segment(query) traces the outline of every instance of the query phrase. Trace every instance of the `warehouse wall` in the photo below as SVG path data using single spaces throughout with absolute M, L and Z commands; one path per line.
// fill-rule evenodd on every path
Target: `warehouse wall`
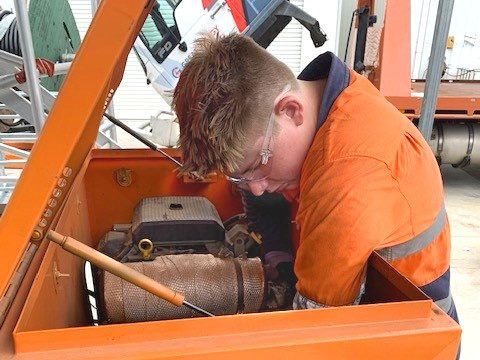
M 268 48 L 268 51 L 274 55 L 289 66 L 296 75 L 301 71 L 301 61 L 302 39 L 302 26 L 296 21 L 292 21 L 287 26 L 271 44 Z M 301 8 L 304 8 L 304 0 L 291 0 L 292 3 Z

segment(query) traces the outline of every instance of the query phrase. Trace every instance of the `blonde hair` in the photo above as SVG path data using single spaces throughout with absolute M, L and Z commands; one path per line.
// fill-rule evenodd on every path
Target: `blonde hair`
M 291 84 L 292 89 L 296 89 L 296 78 L 289 68 L 248 37 L 236 34 L 216 38 L 210 35 L 197 39 L 195 51 L 182 72 L 173 96 L 173 106 L 180 124 L 180 147 L 183 151 L 184 163 L 181 173 L 192 172 L 202 175 L 214 170 L 219 170 L 224 173 L 230 173 L 236 170 L 243 160 L 249 137 L 257 138 L 263 135 L 270 114 L 273 110 L 274 100 L 287 84 Z

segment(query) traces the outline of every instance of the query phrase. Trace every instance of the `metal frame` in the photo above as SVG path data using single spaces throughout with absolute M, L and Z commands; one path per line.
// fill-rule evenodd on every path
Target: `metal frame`
M 386 5 L 383 33 L 380 48 L 380 66 L 372 72 L 369 78 L 373 83 L 391 103 L 411 119 L 418 119 L 421 114 L 423 98 L 412 93 L 412 87 L 418 92 L 424 92 L 422 82 L 412 83 L 410 68 L 411 64 L 410 53 L 410 1 L 388 1 Z M 459 81 L 448 81 L 440 84 L 436 105 L 437 113 L 434 113 L 434 119 L 440 119 L 447 118 L 454 121 L 465 121 L 478 120 L 480 116 L 480 93 L 475 81 L 471 81 L 469 89 L 465 87 L 465 82 Z M 445 113 L 439 115 L 439 111 Z
M 38 110 L 33 109 L 39 104 L 34 104 L 33 97 L 30 96 L 32 90 L 32 86 L 28 76 L 26 84 L 19 84 L 15 78 L 15 74 L 18 68 L 22 66 L 24 60 L 20 57 L 0 50 L 0 73 L 7 74 L 0 76 L 0 101 L 7 105 L 2 108 L 9 108 L 18 114 L 11 115 L 0 115 L 0 119 L 18 119 L 23 118 L 31 124 L 35 124 L 36 133 L 0 133 L 0 141 L 7 141 L 12 144 L 21 143 L 33 143 L 36 139 L 39 132 Z M 107 147 L 117 149 L 121 147 L 116 140 L 116 128 L 109 122 L 105 120 L 99 130 L 96 142 L 99 147 Z M 56 95 L 50 92 L 38 84 L 37 90 L 41 97 L 40 105 L 43 107 L 42 113 L 49 112 L 56 99 Z M 5 185 L 13 183 L 10 178 L 0 177 L 0 204 L 6 204 L 14 187 Z M 22 168 L 26 162 L 0 160 L 0 175 L 6 176 L 5 168 L 15 167 Z M 20 153 L 23 158 L 28 157 L 28 152 L 21 150 L 17 153 L 12 152 L 14 147 L 0 144 L 1 159 L 5 158 L 3 151 L 19 156 Z M 71 63 L 59 63 L 55 65 L 54 76 L 66 74 L 70 68 Z M 39 75 L 35 68 L 36 75 L 35 76 L 38 83 L 38 79 L 47 75 Z M 20 89 L 20 91 L 12 88 L 14 86 Z M 21 27 L 18 32 L 22 32 Z
M 35 61 L 35 55 L 33 45 L 27 8 L 27 3 L 23 0 L 14 0 L 15 9 L 20 41 L 24 64 L 30 96 L 32 116 L 33 124 L 37 133 L 40 133 L 45 121 L 45 115 L 40 92 L 40 87 L 38 77 L 38 73 Z
M 447 40 L 454 4 L 454 0 L 440 0 L 438 6 L 437 14 L 432 45 L 427 72 L 425 89 L 422 106 L 422 112 L 419 120 L 418 127 L 425 139 L 430 140 L 431 133 L 433 128 L 434 118 L 438 94 L 442 73 L 442 69 L 445 53 Z

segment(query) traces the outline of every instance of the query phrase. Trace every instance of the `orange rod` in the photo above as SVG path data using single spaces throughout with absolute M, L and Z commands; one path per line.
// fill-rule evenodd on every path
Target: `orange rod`
M 89 261 L 93 264 L 143 289 L 177 306 L 183 306 L 185 297 L 171 289 L 159 283 L 139 272 L 80 242 L 70 237 L 58 233 L 51 230 L 47 234 L 47 238 L 61 246 L 65 250 L 85 260 Z

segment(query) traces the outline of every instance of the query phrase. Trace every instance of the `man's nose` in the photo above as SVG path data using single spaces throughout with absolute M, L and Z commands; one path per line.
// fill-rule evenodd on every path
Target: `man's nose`
M 252 194 L 256 196 L 260 196 L 264 193 L 268 186 L 268 180 L 266 179 L 263 180 L 255 181 L 249 183 L 248 185 Z

